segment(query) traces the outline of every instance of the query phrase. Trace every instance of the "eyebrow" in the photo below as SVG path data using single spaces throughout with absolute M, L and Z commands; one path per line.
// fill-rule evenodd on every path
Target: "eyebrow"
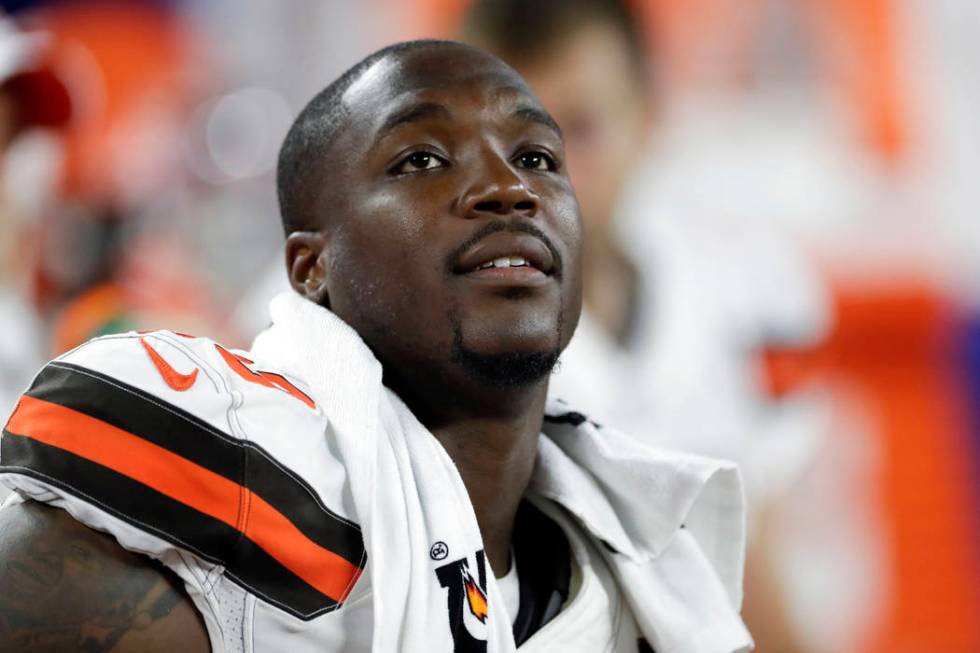
M 544 110 L 534 106 L 528 105 L 522 105 L 512 113 L 512 117 L 526 121 L 544 125 L 557 133 L 559 137 L 563 137 L 562 130 L 555 120 Z
M 412 105 L 394 113 L 386 119 L 379 129 L 375 140 L 379 141 L 399 126 L 413 122 L 417 122 L 433 118 L 451 119 L 451 113 L 448 108 L 441 104 L 428 102 Z

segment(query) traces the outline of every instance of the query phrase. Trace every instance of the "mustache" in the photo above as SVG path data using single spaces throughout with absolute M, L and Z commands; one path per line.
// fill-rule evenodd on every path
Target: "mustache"
M 499 232 L 526 233 L 538 239 L 547 247 L 555 262 L 555 274 L 559 276 L 563 268 L 563 260 L 561 254 L 547 235 L 533 223 L 521 221 L 512 221 L 494 220 L 485 224 L 474 232 L 471 236 L 450 252 L 445 261 L 445 269 L 452 274 L 458 260 L 465 252 L 486 237 Z

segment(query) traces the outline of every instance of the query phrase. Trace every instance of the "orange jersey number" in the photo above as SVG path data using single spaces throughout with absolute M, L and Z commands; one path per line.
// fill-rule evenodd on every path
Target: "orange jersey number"
M 219 345 L 215 344 L 216 348 L 231 369 L 247 381 L 285 392 L 304 403 L 312 409 L 316 408 L 314 401 L 281 375 L 272 372 L 256 371 L 247 366 L 255 363 L 242 356 L 231 353 Z

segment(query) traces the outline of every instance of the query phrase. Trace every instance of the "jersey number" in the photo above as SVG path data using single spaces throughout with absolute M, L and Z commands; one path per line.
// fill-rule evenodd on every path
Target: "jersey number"
M 314 401 L 286 379 L 282 375 L 270 372 L 252 370 L 249 366 L 255 363 L 244 357 L 230 352 L 219 345 L 215 344 L 217 350 L 232 370 L 245 380 L 266 387 L 280 390 L 299 400 L 312 409 L 316 408 Z

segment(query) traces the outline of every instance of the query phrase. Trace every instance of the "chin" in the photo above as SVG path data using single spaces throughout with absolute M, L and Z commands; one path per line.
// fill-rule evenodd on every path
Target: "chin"
M 535 385 L 548 378 L 557 362 L 560 352 L 557 348 L 547 351 L 517 351 L 490 353 L 481 353 L 461 347 L 453 350 L 452 360 L 462 368 L 466 374 L 488 386 L 499 388 L 515 388 Z
M 469 329 L 455 324 L 452 359 L 469 374 L 488 385 L 499 387 L 518 387 L 536 384 L 549 376 L 560 355 L 562 340 L 561 320 L 523 320 L 516 323 L 485 325 Z
M 529 353 L 550 351 L 561 346 L 563 330 L 561 320 L 550 314 L 546 316 L 522 316 L 515 319 L 508 316 L 494 316 L 498 319 L 465 322 L 461 325 L 454 325 L 454 337 L 460 344 L 470 350 L 484 354 Z

